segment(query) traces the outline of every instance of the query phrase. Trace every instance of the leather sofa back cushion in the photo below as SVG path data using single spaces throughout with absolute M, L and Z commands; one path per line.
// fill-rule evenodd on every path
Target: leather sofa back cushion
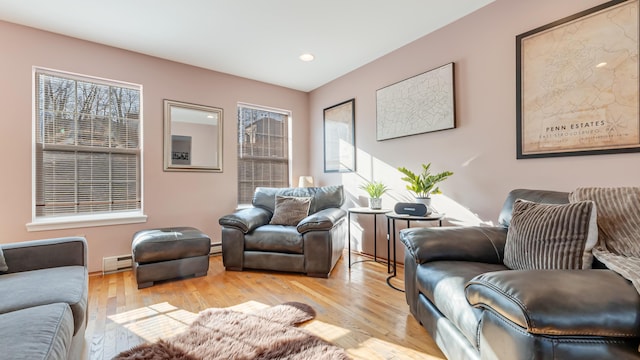
M 303 188 L 280 188 L 260 187 L 256 188 L 252 202 L 253 206 L 267 210 L 273 213 L 275 209 L 275 199 L 276 195 L 284 196 L 305 197 L 312 197 L 309 210 L 309 214 L 313 214 L 324 209 L 331 208 L 340 208 L 344 202 L 343 185 L 336 186 L 315 187 Z
M 514 202 L 518 199 L 526 200 L 540 203 L 553 204 L 564 204 L 569 203 L 569 193 L 563 192 L 544 190 L 520 189 L 515 189 L 510 191 L 503 204 L 498 220 L 500 225 L 505 228 L 510 226 Z
M 283 196 L 277 195 L 275 201 L 275 207 L 272 219 L 270 220 L 270 224 L 277 225 L 296 226 L 303 219 L 308 216 L 311 199 L 310 197 L 301 197 Z
M 504 254 L 504 263 L 508 268 L 521 270 L 536 269 L 587 269 L 591 267 L 593 259 L 591 251 L 597 240 L 598 233 L 595 204 L 591 201 L 585 201 L 560 205 L 535 203 L 519 199 L 514 202 L 511 224 L 508 230 Z

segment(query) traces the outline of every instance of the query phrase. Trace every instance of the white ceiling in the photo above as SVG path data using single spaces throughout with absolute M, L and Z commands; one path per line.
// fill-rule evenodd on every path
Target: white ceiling
M 7 21 L 196 66 L 303 91 L 310 91 L 405 45 L 494 1 L 488 0 L 228 0 L 0 0 L 0 19 Z M 305 64 L 297 58 L 306 51 L 316 56 L 314 61 Z

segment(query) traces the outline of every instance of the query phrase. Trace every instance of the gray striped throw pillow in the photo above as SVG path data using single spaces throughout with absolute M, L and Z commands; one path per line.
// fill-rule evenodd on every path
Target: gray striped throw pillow
M 598 234 L 595 202 L 591 201 L 584 201 L 568 204 L 541 204 L 518 199 L 514 203 L 511 223 L 508 230 L 504 253 L 504 264 L 511 269 L 582 269 L 591 268 L 593 258 L 591 250 L 596 243 Z
M 303 197 L 283 196 L 277 195 L 276 198 L 274 212 L 269 224 L 278 225 L 296 226 L 302 219 L 308 216 L 311 201 L 311 197 Z

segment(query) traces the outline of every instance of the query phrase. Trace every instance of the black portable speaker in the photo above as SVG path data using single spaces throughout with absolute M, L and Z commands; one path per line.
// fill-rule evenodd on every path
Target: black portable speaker
M 427 215 L 428 211 L 427 206 L 421 203 L 397 203 L 394 208 L 394 211 L 398 214 L 402 214 L 414 216 L 423 216 Z

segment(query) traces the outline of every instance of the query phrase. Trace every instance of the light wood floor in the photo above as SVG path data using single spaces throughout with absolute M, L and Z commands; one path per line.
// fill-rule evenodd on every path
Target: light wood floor
M 89 318 L 86 335 L 89 360 L 110 359 L 120 352 L 138 344 L 170 336 L 184 330 L 200 311 L 210 307 L 223 308 L 227 307 L 248 312 L 289 301 L 296 301 L 310 304 L 317 312 L 317 318 L 300 326 L 344 349 L 355 359 L 445 359 L 428 334 L 410 314 L 403 293 L 392 289 L 385 283 L 387 266 L 379 263 L 367 262 L 355 264 L 348 271 L 346 252 L 328 279 L 309 278 L 303 275 L 253 271 L 225 272 L 220 256 L 211 256 L 208 276 L 163 282 L 139 291 L 131 271 L 105 275 L 91 275 L 89 282 Z M 403 268 L 398 266 L 398 278 L 391 280 L 394 285 L 403 288 Z M 352 261 L 364 259 L 358 255 L 352 255 Z

